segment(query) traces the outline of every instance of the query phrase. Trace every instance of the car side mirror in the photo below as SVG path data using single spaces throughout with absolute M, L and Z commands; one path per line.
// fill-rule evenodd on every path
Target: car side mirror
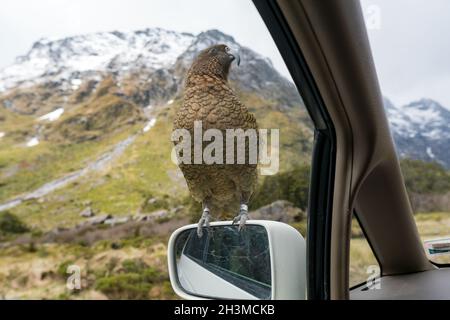
M 249 220 L 243 230 L 239 231 L 237 226 L 227 222 L 217 222 L 211 223 L 209 230 L 205 227 L 202 238 L 197 235 L 197 224 L 192 224 L 178 229 L 171 235 L 168 246 L 168 263 L 171 284 L 176 294 L 185 299 L 293 299 L 300 300 L 306 298 L 306 246 L 304 238 L 296 229 L 284 223 L 264 220 Z

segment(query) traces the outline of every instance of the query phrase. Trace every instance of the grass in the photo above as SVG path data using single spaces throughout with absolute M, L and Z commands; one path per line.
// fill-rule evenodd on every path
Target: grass
M 34 164 L 32 167 L 21 170 L 16 174 L 8 179 L 2 181 L 3 185 L 1 188 L 1 200 L 3 201 L 19 194 L 38 188 L 47 182 L 60 177 L 68 173 L 84 168 L 89 162 L 93 161 L 106 151 L 110 150 L 110 146 L 115 144 L 129 136 L 130 132 L 124 132 L 111 136 L 100 141 L 93 141 L 67 146 L 63 146 L 39 145 L 34 148 L 43 148 L 39 150 L 32 148 L 27 161 Z M 80 182 L 77 181 L 60 190 L 55 191 L 42 200 L 29 200 L 10 210 L 16 215 L 31 225 L 47 230 L 49 228 L 57 226 L 71 225 L 79 218 L 78 213 L 85 207 L 82 201 L 78 202 L 70 197 L 70 193 L 77 193 Z M 137 130 L 141 126 L 135 126 L 130 130 Z M 33 155 L 35 151 L 37 155 L 36 159 Z M 50 215 L 53 219 L 45 219 Z M 44 154 L 39 155 L 42 149 Z M 88 184 L 87 187 L 92 186 Z
M 168 280 L 166 262 L 166 249 L 167 237 L 153 237 L 131 236 L 130 238 L 119 240 L 105 240 L 99 241 L 90 246 L 83 244 L 51 244 L 47 245 L 35 244 L 14 247 L 0 250 L 0 293 L 8 297 L 17 296 L 23 298 L 49 298 L 72 299 L 90 298 L 101 299 L 107 298 L 118 299 L 146 299 L 175 298 Z M 350 249 L 350 286 L 366 281 L 370 273 L 369 267 L 377 266 L 377 262 L 371 251 L 358 226 L 355 221 L 352 225 L 352 237 Z M 424 239 L 448 235 L 450 213 L 442 212 L 435 213 L 421 213 L 416 216 L 417 225 Z M 76 264 L 81 266 L 85 280 L 83 290 L 77 294 L 67 291 L 64 286 L 65 272 L 69 264 Z M 306 220 L 292 224 L 297 229 L 306 237 Z
M 87 163 L 95 159 L 110 148 L 110 146 L 120 141 L 129 135 L 129 132 L 123 132 L 99 141 L 88 141 L 80 144 L 62 145 L 57 145 L 44 141 L 32 148 L 26 148 L 22 146 L 14 146 L 7 150 L 4 149 L 0 150 L 0 167 L 4 168 L 18 166 L 19 168 L 15 174 L 1 181 L 1 186 L 0 201 L 4 201 L 19 194 L 36 189 L 47 182 L 62 176 L 63 175 L 84 168 Z
M 65 105 L 66 111 L 56 122 L 43 122 L 37 121 L 37 115 L 24 115 L 12 112 L 4 107 L 0 106 L 0 120 L 1 130 L 6 135 L 1 139 L 0 148 L 0 203 L 25 192 L 32 190 L 48 182 L 65 174 L 85 167 L 87 162 L 94 159 L 114 145 L 142 127 L 144 122 L 143 112 L 134 104 L 107 91 L 100 95 L 98 91 L 83 103 L 74 103 Z M 25 142 L 39 132 L 39 145 L 32 147 L 25 147 Z M 103 83 L 97 91 L 104 90 Z M 17 94 L 19 100 L 23 99 L 23 95 Z M 35 88 L 37 93 L 43 88 Z M 13 96 L 7 99 L 15 100 Z M 30 97 L 38 96 L 33 93 Z
M 26 128 L 31 127 L 34 121 L 34 118 L 28 115 L 24 115 L 13 112 L 5 108 L 0 108 L 0 118 L 1 130 L 7 134 L 3 137 L 1 141 L 0 148 L 4 148 L 16 142 L 23 137 L 26 133 Z
M 157 291 L 160 295 L 158 298 L 162 298 L 172 294 L 169 290 L 169 293 L 165 284 L 168 280 L 167 275 L 153 267 L 148 266 L 142 259 L 128 259 L 123 261 L 122 261 L 120 269 L 117 273 L 112 273 L 117 267 L 117 261 L 114 261 L 112 267 L 105 269 L 105 274 L 96 279 L 94 285 L 95 289 L 103 293 L 110 299 L 148 299 L 153 297 Z M 161 285 L 157 287 L 158 284 L 162 284 Z
M 92 100 L 76 110 L 76 113 L 70 112 L 64 116 L 47 130 L 49 140 L 59 142 L 65 144 L 69 143 L 73 144 L 96 139 L 104 136 L 119 129 L 127 128 L 138 122 L 145 120 L 141 109 L 132 103 L 122 98 L 112 95 L 104 95 Z
M 39 244 L 35 246 L 35 250 L 31 251 L 26 247 L 17 246 L 5 249 L 0 249 L 0 297 L 26 299 L 158 299 L 176 298 L 169 283 L 166 262 L 166 246 L 158 240 L 153 244 L 149 244 L 148 239 L 136 239 L 124 241 L 120 249 L 111 249 L 111 241 L 100 241 L 91 246 L 85 246 L 74 244 Z M 73 264 L 79 266 L 81 271 L 82 290 L 78 291 L 71 291 L 66 289 L 67 267 Z M 46 254 L 36 254 L 40 252 L 46 252 Z
M 177 298 L 171 289 L 168 278 L 166 256 L 167 249 L 165 244 L 168 236 L 162 237 L 132 237 L 116 241 L 108 240 L 99 241 L 90 246 L 79 244 L 38 244 L 0 249 L 0 296 L 23 298 L 32 298 L 83 299 L 87 298 L 100 299 L 158 299 Z M 358 226 L 353 224 L 354 236 L 351 241 L 350 252 L 350 286 L 366 281 L 370 273 L 368 267 L 378 265 L 366 241 L 357 230 Z M 443 223 L 447 225 L 446 231 L 448 232 L 448 220 L 450 213 L 424 213 L 417 216 L 417 222 L 420 230 L 431 230 Z M 73 264 L 80 266 L 82 273 L 82 290 L 77 293 L 68 291 L 65 287 L 66 274 L 67 266 Z M 306 237 L 306 220 L 292 224 Z M 445 232 L 439 236 L 445 236 Z
M 113 164 L 100 172 L 93 173 L 80 180 L 52 193 L 41 200 L 29 200 L 11 210 L 13 213 L 31 225 L 43 230 L 48 230 L 57 226 L 70 227 L 80 221 L 79 212 L 84 209 L 87 203 L 92 203 L 93 211 L 117 215 L 136 214 L 150 197 L 166 198 L 170 195 L 177 195 L 167 202 L 171 204 L 188 196 L 182 176 L 175 164 L 170 161 L 171 145 L 170 141 L 171 127 L 171 116 L 174 112 L 169 110 L 162 113 L 155 125 L 149 132 L 139 134 L 135 140 Z M 48 157 L 39 162 L 39 168 L 24 170 L 7 180 L 3 181 L 2 194 L 5 199 L 27 190 L 31 190 L 54 178 L 59 177 L 63 174 L 83 167 L 86 162 L 86 158 L 93 159 L 104 151 L 111 145 L 141 129 L 142 125 L 136 125 L 127 130 L 99 141 L 90 141 L 72 145 L 63 149 L 59 146 L 49 150 L 50 146 L 40 145 L 31 151 L 38 152 L 44 149 Z M 16 161 L 18 157 L 9 155 L 11 162 Z M 28 161 L 33 162 L 33 156 L 28 155 Z M 7 161 L 0 153 L 0 161 Z M 46 219 L 49 215 L 53 219 Z
M 350 246 L 350 261 L 349 272 L 350 280 L 349 278 L 350 287 L 366 281 L 371 274 L 369 271 L 371 266 L 378 266 L 378 263 L 368 243 L 365 238 L 352 238 Z

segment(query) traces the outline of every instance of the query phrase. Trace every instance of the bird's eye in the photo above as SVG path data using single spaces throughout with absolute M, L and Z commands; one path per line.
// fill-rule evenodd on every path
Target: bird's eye
M 228 52 L 230 51 L 230 48 L 229 47 L 225 47 L 225 51 Z

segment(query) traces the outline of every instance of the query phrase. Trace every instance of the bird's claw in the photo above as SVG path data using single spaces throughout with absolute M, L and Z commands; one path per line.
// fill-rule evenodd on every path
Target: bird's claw
M 232 223 L 233 225 L 239 222 L 239 225 L 238 230 L 240 231 L 244 229 L 246 221 L 249 219 L 248 213 L 248 209 L 247 205 L 243 204 L 242 203 L 240 210 L 239 215 L 234 218 Z
M 203 235 L 203 226 L 207 227 L 209 231 L 210 219 L 210 217 L 209 210 L 205 208 L 203 211 L 202 216 L 199 221 L 198 223 L 197 230 L 197 234 L 200 239 Z

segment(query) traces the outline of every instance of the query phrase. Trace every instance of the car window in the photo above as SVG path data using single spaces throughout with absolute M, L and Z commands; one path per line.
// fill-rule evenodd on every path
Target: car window
M 363 284 L 370 289 L 376 289 L 378 284 L 378 280 L 380 276 L 380 267 L 371 247 L 356 217 L 353 217 L 351 227 L 350 250 L 349 273 L 349 287 L 351 288 L 357 285 Z
M 450 3 L 446 1 L 431 1 L 417 0 L 412 7 L 408 1 L 361 0 L 361 4 L 364 11 L 369 38 L 384 100 L 384 105 L 397 153 L 400 159 L 401 168 L 416 223 L 426 251 L 430 260 L 439 263 L 450 263 L 450 132 L 449 128 L 450 114 L 450 97 L 448 88 L 449 84 L 450 66 L 448 58 L 450 51 L 450 43 L 445 40 L 450 31 L 450 24 L 446 15 L 450 7 Z
M 0 26 L 7 31 L 0 34 L 3 49 L 0 53 L 0 298 L 28 299 L 163 299 L 176 297 L 170 286 L 166 260 L 167 243 L 171 232 L 184 225 L 199 222 L 204 208 L 199 201 L 202 186 L 207 186 L 216 199 L 210 207 L 212 221 L 233 219 L 243 208 L 232 192 L 237 184 L 244 189 L 250 186 L 248 208 L 250 218 L 282 221 L 293 226 L 306 238 L 309 182 L 314 135 L 314 127 L 302 100 L 267 29 L 251 1 L 213 1 L 200 0 L 185 2 L 170 0 L 145 2 L 136 0 L 38 2 L 19 0 L 4 5 L 0 13 Z M 268 163 L 258 163 L 257 180 L 240 169 L 229 173 L 232 179 L 218 173 L 184 171 L 172 158 L 174 143 L 172 139 L 175 119 L 180 119 L 181 128 L 195 114 L 205 112 L 213 104 L 217 111 L 208 110 L 208 125 L 227 122 L 235 126 L 257 124 L 257 129 L 266 129 Z M 199 85 L 204 96 L 195 96 L 186 104 L 185 88 L 189 70 L 200 54 L 217 54 L 221 49 L 223 58 L 234 53 L 227 80 L 220 86 L 213 80 L 224 75 L 209 72 Z M 205 50 L 223 44 L 218 50 Z M 271 279 L 258 279 L 264 284 Z M 184 115 L 183 106 L 189 105 Z

